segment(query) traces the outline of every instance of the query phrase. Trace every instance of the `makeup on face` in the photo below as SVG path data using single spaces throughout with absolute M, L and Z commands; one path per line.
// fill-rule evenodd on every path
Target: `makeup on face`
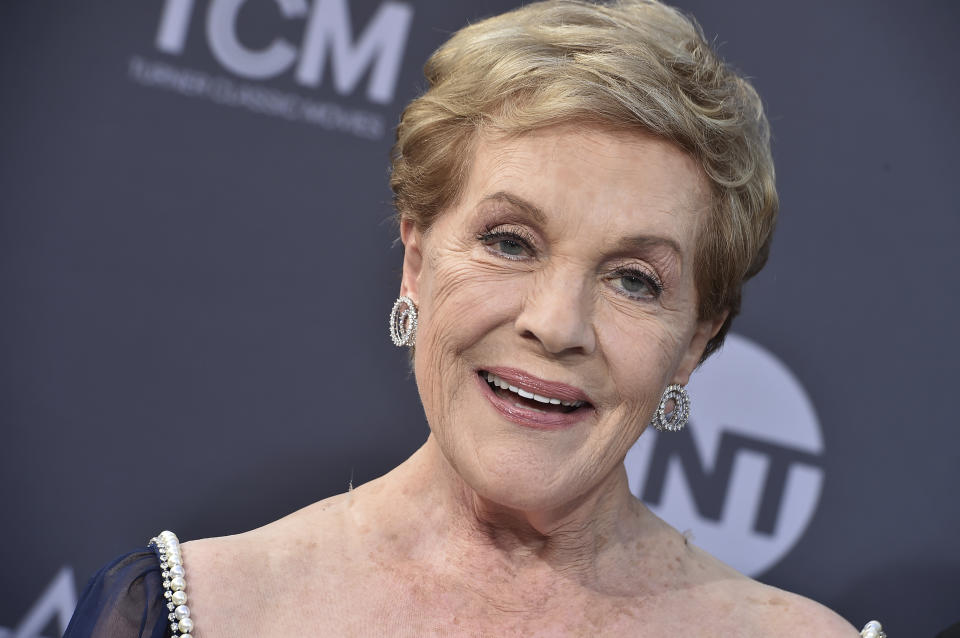
M 477 376 L 487 387 L 484 393 L 493 407 L 510 420 L 522 426 L 548 429 L 572 426 L 593 415 L 594 407 L 585 393 L 577 387 L 563 383 L 544 380 L 517 368 L 491 366 L 477 371 Z

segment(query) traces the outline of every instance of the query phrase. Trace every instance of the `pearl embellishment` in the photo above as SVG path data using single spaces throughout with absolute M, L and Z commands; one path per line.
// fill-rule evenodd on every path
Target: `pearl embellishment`
M 159 557 L 163 580 L 164 596 L 167 600 L 166 604 L 169 611 L 168 618 L 172 638 L 191 638 L 194 625 L 189 607 L 185 604 L 187 600 L 185 574 L 182 564 L 179 541 L 175 534 L 170 531 L 164 531 L 150 540 L 148 546 L 155 548 Z
M 883 630 L 881 625 L 877 620 L 872 620 L 863 627 L 860 633 L 861 638 L 886 638 L 887 634 Z

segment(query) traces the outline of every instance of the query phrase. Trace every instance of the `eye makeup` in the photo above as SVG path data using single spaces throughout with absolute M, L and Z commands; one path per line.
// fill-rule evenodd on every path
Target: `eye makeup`
M 536 251 L 536 239 L 527 229 L 517 226 L 503 224 L 490 226 L 476 235 L 476 239 L 493 252 L 509 259 L 518 260 L 534 256 Z
M 631 299 L 641 301 L 659 299 L 665 291 L 665 287 L 660 278 L 653 272 L 637 266 L 625 266 L 616 269 L 605 278 L 609 282 L 621 281 L 621 287 L 612 286 L 617 292 Z M 645 293 L 639 290 L 634 290 L 638 285 L 647 288 Z
M 678 245 L 671 238 L 640 236 L 626 237 L 614 242 L 611 252 L 598 258 L 599 263 L 620 262 L 615 265 L 598 271 L 603 281 L 616 293 L 630 300 L 642 303 L 659 300 L 668 290 L 667 281 L 678 265 L 680 255 Z M 495 257 L 512 261 L 529 261 L 541 257 L 543 240 L 540 234 L 540 226 L 548 221 L 546 215 L 538 208 L 534 217 L 529 209 L 532 205 L 526 203 L 518 208 L 506 194 L 498 193 L 481 201 L 477 207 L 475 221 L 479 229 L 474 234 L 474 239 Z

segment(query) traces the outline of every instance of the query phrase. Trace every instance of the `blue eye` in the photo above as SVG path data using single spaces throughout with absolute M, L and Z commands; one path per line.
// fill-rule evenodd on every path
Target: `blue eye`
M 626 296 L 634 299 L 643 300 L 657 299 L 663 292 L 663 285 L 654 277 L 642 271 L 630 269 L 613 273 L 609 280 L 615 282 L 619 282 L 618 289 Z
M 521 256 L 525 250 L 525 247 L 517 241 L 510 239 L 501 239 L 495 244 L 499 250 L 505 254 L 513 256 Z
M 523 237 L 516 233 L 504 231 L 496 231 L 490 232 L 482 233 L 476 238 L 484 244 L 494 252 L 508 259 L 521 259 L 533 252 L 529 241 Z

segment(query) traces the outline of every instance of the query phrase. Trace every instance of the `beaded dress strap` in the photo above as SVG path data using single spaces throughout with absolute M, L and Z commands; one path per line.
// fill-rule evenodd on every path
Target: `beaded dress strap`
M 165 530 L 149 541 L 148 546 L 156 549 L 160 562 L 163 580 L 164 596 L 167 600 L 166 605 L 169 611 L 168 617 L 172 638 L 193 638 L 194 623 L 190 617 L 190 611 L 186 604 L 187 598 L 185 576 L 178 537 L 172 532 Z
M 887 638 L 887 634 L 883 630 L 881 625 L 877 620 L 872 620 L 866 624 L 860 633 L 861 638 Z

